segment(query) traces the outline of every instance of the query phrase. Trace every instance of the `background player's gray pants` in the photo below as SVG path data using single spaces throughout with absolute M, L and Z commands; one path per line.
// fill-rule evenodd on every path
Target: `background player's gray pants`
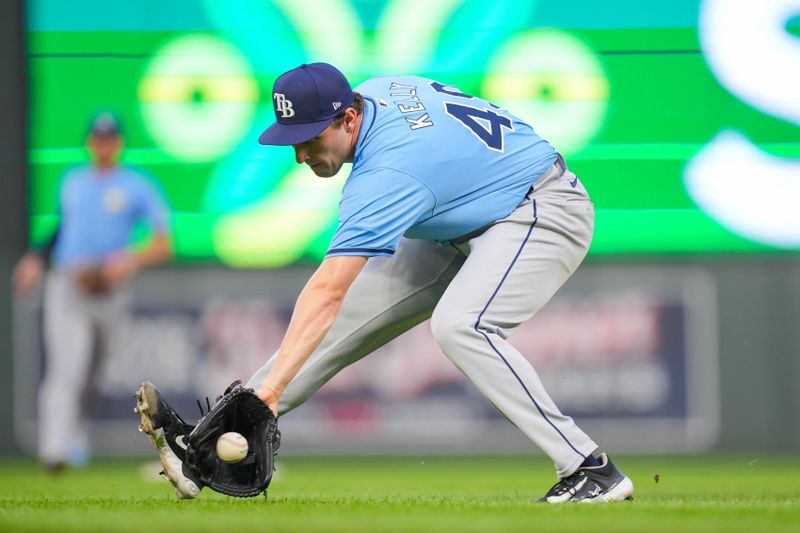
M 69 460 L 83 460 L 88 452 L 89 443 L 86 412 L 91 400 L 91 380 L 107 340 L 114 334 L 126 315 L 129 294 L 124 290 L 119 290 L 107 296 L 91 297 L 82 293 L 71 274 L 65 271 L 55 270 L 49 273 L 46 281 L 44 300 L 45 374 L 39 393 L 39 454 L 43 462 L 54 463 Z
M 299 405 L 339 371 L 430 316 L 435 339 L 444 353 L 510 421 L 553 459 L 560 478 L 571 474 L 598 446 L 554 405 L 530 363 L 506 340 L 513 330 L 540 309 L 577 268 L 590 245 L 594 218 L 593 207 L 582 185 L 570 171 L 562 173 L 555 165 L 537 180 L 534 189 L 508 217 L 495 224 L 482 234 L 461 245 L 442 246 L 422 241 L 403 239 L 393 257 L 372 257 L 349 291 L 331 331 L 283 393 L 278 411 L 284 413 Z M 271 367 L 272 359 L 251 378 L 247 386 L 257 387 Z

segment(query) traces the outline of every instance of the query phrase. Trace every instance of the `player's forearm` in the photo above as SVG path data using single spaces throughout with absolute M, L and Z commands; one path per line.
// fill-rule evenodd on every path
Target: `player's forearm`
M 172 257 L 171 243 L 167 234 L 156 234 L 145 248 L 139 251 L 115 254 L 108 258 L 103 265 L 103 276 L 110 287 L 115 287 L 133 275 L 141 269 L 165 262 Z
M 261 384 L 256 394 L 277 413 L 277 402 L 285 388 L 319 345 L 336 319 L 347 291 L 366 263 L 367 258 L 358 256 L 346 256 L 326 258 L 306 285 L 297 300 L 288 329 L 271 370 Z
M 288 328 L 274 365 L 262 384 L 263 388 L 272 388 L 279 394 L 281 393 L 324 338 L 337 316 L 345 293 L 332 287 L 316 285 L 313 278 L 299 296 Z
M 145 248 L 134 253 L 132 257 L 135 263 L 137 269 L 147 268 L 153 266 L 169 261 L 173 256 L 173 252 L 170 237 L 166 234 L 163 233 L 154 235 L 150 242 Z

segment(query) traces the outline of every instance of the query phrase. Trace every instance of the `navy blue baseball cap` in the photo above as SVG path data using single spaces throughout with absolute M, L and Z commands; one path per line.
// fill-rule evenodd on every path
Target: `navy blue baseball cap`
M 97 137 L 101 137 L 105 138 L 110 137 L 115 137 L 121 134 L 121 128 L 118 120 L 114 114 L 109 111 L 102 111 L 95 115 L 91 120 L 89 126 L 89 134 Z
M 338 69 L 327 63 L 304 64 L 281 75 L 273 85 L 272 100 L 277 121 L 259 136 L 259 143 L 265 145 L 292 145 L 302 143 L 312 139 L 324 131 L 336 116 L 353 103 L 354 93 L 347 79 Z

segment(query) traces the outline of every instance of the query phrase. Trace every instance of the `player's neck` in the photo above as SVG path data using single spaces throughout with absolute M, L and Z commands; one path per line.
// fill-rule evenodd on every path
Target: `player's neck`
M 106 173 L 110 171 L 116 167 L 117 163 L 116 161 L 102 161 L 96 160 L 93 164 L 96 171 L 101 174 Z
M 351 148 L 348 156 L 345 160 L 346 163 L 352 163 L 354 160 L 360 130 L 363 120 L 363 112 L 357 116 L 356 121 L 354 125 L 352 134 L 351 135 Z

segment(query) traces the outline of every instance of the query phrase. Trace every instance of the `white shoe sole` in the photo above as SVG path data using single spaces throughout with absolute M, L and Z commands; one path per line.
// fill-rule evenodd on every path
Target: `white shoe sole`
M 606 492 L 594 498 L 582 500 L 580 503 L 585 503 L 589 504 L 609 502 L 629 500 L 633 499 L 633 493 L 634 487 L 632 482 L 628 477 L 624 477 L 623 480 Z
M 164 475 L 174 487 L 178 499 L 193 499 L 199 495 L 200 489 L 195 483 L 182 474 L 182 461 L 171 451 L 162 428 L 155 429 L 151 418 L 155 413 L 158 403 L 153 391 L 143 385 L 136 392 L 136 403 L 135 412 L 140 415 L 140 421 L 139 430 L 146 434 L 155 447 L 160 457 Z

